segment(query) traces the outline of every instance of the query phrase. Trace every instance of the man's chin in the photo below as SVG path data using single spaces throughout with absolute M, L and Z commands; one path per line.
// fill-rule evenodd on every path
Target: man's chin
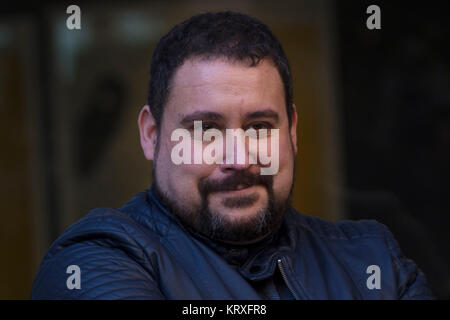
M 222 207 L 218 208 L 216 207 L 208 209 L 210 227 L 209 231 L 213 231 L 209 235 L 212 239 L 226 243 L 243 245 L 253 243 L 258 241 L 265 237 L 272 230 L 269 226 L 271 220 L 271 213 L 266 206 L 254 205 L 255 206 L 244 208 L 235 208 L 231 209 Z

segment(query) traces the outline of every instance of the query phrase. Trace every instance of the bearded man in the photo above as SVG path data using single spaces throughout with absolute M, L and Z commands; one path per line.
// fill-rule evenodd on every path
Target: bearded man
M 32 298 L 39 299 L 424 299 L 432 297 L 424 276 L 414 262 L 404 257 L 395 240 L 386 227 L 374 221 L 351 221 L 331 222 L 298 213 L 290 204 L 295 172 L 295 159 L 297 152 L 297 113 L 293 100 L 292 77 L 288 61 L 279 42 L 265 24 L 247 15 L 229 12 L 219 12 L 196 15 L 176 26 L 160 40 L 152 58 L 148 102 L 141 110 L 138 120 L 141 145 L 146 159 L 153 162 L 153 182 L 150 188 L 140 193 L 119 209 L 95 209 L 63 233 L 50 248 L 41 265 L 33 286 Z M 174 148 L 180 142 L 172 134 L 180 129 L 194 135 L 190 157 L 194 158 L 208 146 L 208 140 L 195 138 L 194 130 L 200 127 L 204 134 L 232 129 L 253 130 L 254 136 L 226 135 L 232 148 L 224 148 L 223 161 L 203 162 L 188 161 L 181 163 L 174 161 Z M 275 174 L 262 174 L 262 170 L 272 164 L 251 160 L 250 139 L 262 142 L 269 146 L 268 154 L 279 163 Z M 79 275 L 75 282 L 67 272 L 69 266 L 74 266 Z

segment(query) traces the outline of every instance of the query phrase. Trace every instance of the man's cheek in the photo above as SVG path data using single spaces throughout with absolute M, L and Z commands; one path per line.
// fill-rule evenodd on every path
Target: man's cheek
M 208 177 L 211 169 L 203 165 L 185 164 L 181 164 L 179 165 L 173 165 L 168 173 L 166 178 L 171 180 L 174 186 L 179 192 L 194 196 L 198 193 L 198 185 L 201 180 Z
M 277 197 L 277 198 L 281 199 L 287 197 L 290 191 L 294 181 L 293 176 L 293 172 L 290 166 L 284 166 L 282 170 L 280 170 L 279 174 L 274 177 L 274 192 Z

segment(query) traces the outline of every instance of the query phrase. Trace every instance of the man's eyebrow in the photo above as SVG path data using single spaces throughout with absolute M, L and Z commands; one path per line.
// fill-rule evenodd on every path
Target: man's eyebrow
M 246 116 L 247 119 L 266 118 L 271 118 L 276 122 L 278 122 L 279 118 L 279 117 L 278 113 L 270 109 L 265 109 L 267 110 L 261 110 L 253 112 L 247 113 Z
M 208 111 L 197 111 L 190 114 L 186 115 L 181 119 L 180 123 L 186 125 L 191 123 L 196 120 L 200 120 L 204 121 L 209 120 L 214 120 L 216 121 L 224 119 L 222 115 L 216 112 Z

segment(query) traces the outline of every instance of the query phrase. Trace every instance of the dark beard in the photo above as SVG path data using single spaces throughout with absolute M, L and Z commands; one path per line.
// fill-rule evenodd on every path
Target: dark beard
M 168 210 L 180 219 L 182 224 L 195 232 L 205 236 L 210 239 L 222 242 L 236 244 L 248 244 L 256 242 L 264 238 L 272 232 L 278 225 L 281 221 L 286 211 L 291 205 L 292 187 L 286 200 L 275 202 L 273 187 L 273 175 L 267 175 L 254 174 L 247 170 L 237 171 L 223 180 L 219 181 L 204 179 L 199 182 L 198 187 L 199 194 L 201 195 L 201 206 L 192 210 L 185 207 L 160 189 L 155 174 L 156 170 L 154 166 L 153 170 L 154 186 L 155 193 Z M 251 186 L 255 185 L 264 187 L 267 193 L 268 202 L 265 208 L 260 209 L 253 217 L 243 221 L 242 219 L 235 222 L 230 221 L 220 213 L 209 209 L 208 199 L 208 195 L 214 192 L 235 190 L 239 185 Z M 233 208 L 244 208 L 253 205 L 258 199 L 257 195 L 242 196 L 225 198 L 222 202 L 224 207 Z

